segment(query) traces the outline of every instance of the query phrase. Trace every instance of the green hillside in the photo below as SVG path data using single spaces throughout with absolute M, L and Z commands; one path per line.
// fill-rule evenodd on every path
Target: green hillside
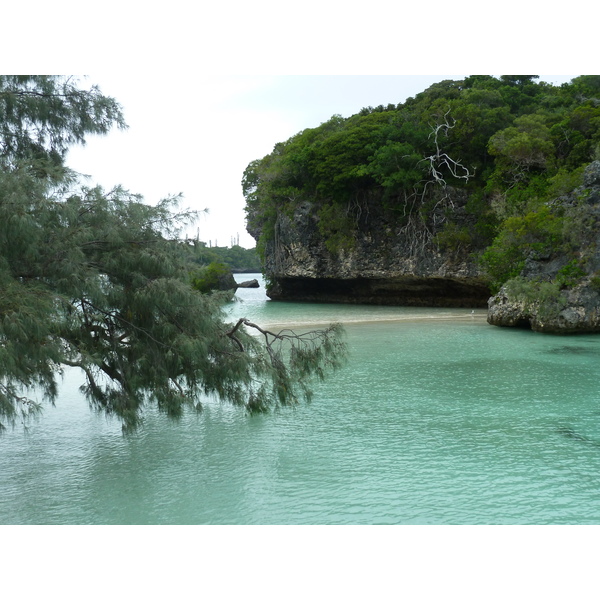
M 278 214 L 292 215 L 302 203 L 309 201 L 329 250 L 333 253 L 352 248 L 365 215 L 373 211 L 384 215 L 394 232 L 405 225 L 441 250 L 468 252 L 479 263 L 493 290 L 519 274 L 527 257 L 533 252 L 561 251 L 570 257 L 569 281 L 573 281 L 586 270 L 575 247 L 581 223 L 555 199 L 581 185 L 584 166 L 600 158 L 600 76 L 579 76 L 561 87 L 538 81 L 538 76 L 500 76 L 474 75 L 459 81 L 444 80 L 402 103 L 366 108 L 346 119 L 336 115 L 321 125 L 305 130 L 276 145 L 270 154 L 250 163 L 242 176 L 249 230 L 257 239 L 257 251 L 264 253 L 267 243 L 272 240 Z M 452 190 L 469 194 L 466 210 L 471 219 L 458 223 L 452 219 Z M 434 212 L 438 220 L 434 228 L 429 222 Z

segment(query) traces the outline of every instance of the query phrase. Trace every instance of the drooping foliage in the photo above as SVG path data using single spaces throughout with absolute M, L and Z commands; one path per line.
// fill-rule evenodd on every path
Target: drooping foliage
M 119 104 L 115 99 L 102 95 L 98 87 L 93 85 L 90 89 L 80 89 L 78 78 L 70 77 L 38 76 L 33 75 L 17 76 L 0 75 L 0 157 L 5 165 L 24 160 L 30 163 L 38 159 L 51 164 L 56 168 L 63 167 L 65 157 L 69 147 L 76 143 L 84 144 L 87 136 L 91 134 L 105 134 L 114 126 L 122 128 L 126 127 Z
M 84 393 L 92 405 L 121 419 L 125 429 L 136 428 L 149 401 L 170 416 L 179 417 L 187 406 L 198 410 L 206 394 L 259 412 L 276 405 L 289 404 L 310 396 L 309 381 L 342 364 L 345 349 L 340 328 L 335 325 L 309 336 L 272 333 L 251 322 L 227 323 L 221 296 L 196 291 L 190 283 L 191 258 L 188 244 L 177 240 L 179 229 L 195 217 L 193 213 L 177 211 L 178 197 L 167 198 L 152 206 L 118 186 L 111 191 L 83 186 L 64 163 L 69 144 L 83 142 L 87 133 L 104 133 L 113 125 L 124 126 L 119 105 L 93 88 L 87 91 L 76 88 L 73 80 L 48 77 L 0 78 L 0 335 L 0 428 L 40 409 L 39 397 L 54 402 L 57 397 L 57 377 L 65 366 L 80 368 L 85 374 Z
M 428 241 L 441 251 L 462 247 L 479 256 L 494 289 L 515 275 L 529 253 L 543 248 L 572 252 L 573 215 L 550 201 L 580 185 L 583 167 L 600 156 L 600 76 L 582 76 L 560 86 L 553 86 L 532 75 L 500 76 L 474 75 L 459 81 L 444 80 L 398 105 L 367 107 L 347 119 L 337 115 L 319 126 L 302 132 L 276 145 L 272 153 L 249 164 L 242 179 L 249 229 L 259 236 L 257 247 L 261 252 L 273 237 L 277 214 L 291 214 L 301 202 L 310 201 L 328 248 L 334 252 L 350 247 L 360 225 L 359 216 L 378 210 L 395 231 L 408 232 L 401 227 L 411 220 L 413 228 L 429 219 L 439 204 L 439 187 L 464 190 L 469 198 L 466 208 L 472 217 L 469 227 L 447 220 L 444 230 L 430 233 Z

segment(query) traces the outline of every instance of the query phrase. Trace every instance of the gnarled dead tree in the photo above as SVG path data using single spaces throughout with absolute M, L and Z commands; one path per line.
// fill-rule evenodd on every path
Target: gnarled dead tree
M 448 109 L 440 122 L 431 126 L 432 130 L 429 135 L 429 139 L 433 138 L 435 151 L 418 162 L 428 162 L 427 172 L 430 178 L 420 181 L 410 194 L 405 194 L 404 215 L 407 220 L 405 224 L 398 233 L 406 238 L 409 255 L 415 256 L 424 252 L 435 236 L 436 230 L 446 219 L 443 209 L 454 208 L 446 179 L 448 174 L 457 179 L 468 180 L 475 174 L 459 160 L 456 160 L 443 150 L 441 138 L 448 136 L 448 132 L 456 126 L 456 120 L 450 116 L 450 109 Z M 441 191 L 440 196 L 425 216 L 420 209 L 425 206 L 428 198 L 432 193 L 431 186 L 437 185 Z

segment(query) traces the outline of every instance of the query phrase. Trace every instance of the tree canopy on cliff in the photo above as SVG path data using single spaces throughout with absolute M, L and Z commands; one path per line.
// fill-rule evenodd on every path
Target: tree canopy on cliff
M 270 332 L 244 319 L 228 324 L 219 295 L 198 293 L 190 283 L 190 251 L 186 244 L 177 241 L 178 230 L 196 216 L 191 212 L 177 212 L 178 197 L 169 197 L 152 206 L 120 187 L 109 191 L 84 186 L 64 162 L 70 145 L 85 142 L 86 135 L 107 133 L 112 126 L 125 127 L 120 106 L 114 99 L 103 96 L 97 88 L 83 89 L 75 79 L 49 76 L 0 76 L 0 428 L 40 409 L 36 394 L 54 403 L 58 395 L 57 377 L 65 366 L 77 367 L 85 373 L 84 393 L 92 406 L 121 418 L 125 429 L 137 426 L 148 401 L 170 416 L 179 417 L 187 406 L 198 410 L 206 393 L 256 412 L 311 396 L 309 381 L 342 364 L 345 348 L 338 326 L 302 335 L 285 332 Z
M 277 144 L 270 154 L 249 164 L 242 179 L 249 228 L 257 237 L 260 252 L 273 237 L 278 214 L 291 214 L 301 202 L 311 202 L 320 231 L 332 253 L 351 246 L 362 218 L 377 210 L 397 233 L 409 221 L 423 228 L 433 249 L 467 247 L 480 256 L 494 289 L 514 275 L 517 264 L 536 246 L 568 246 L 569 226 L 559 207 L 546 206 L 558 195 L 571 191 L 580 184 L 584 166 L 600 156 L 600 76 L 581 76 L 562 86 L 553 86 L 532 75 L 500 76 L 474 75 L 459 81 L 444 80 L 402 103 L 366 108 L 346 119 L 336 114 L 328 121 Z M 440 189 L 459 188 L 468 193 L 467 212 L 472 216 L 469 227 L 457 227 L 450 218 L 439 219 L 440 207 L 449 214 L 452 204 L 440 205 Z M 426 228 L 434 213 L 439 223 L 444 222 L 445 229 Z M 511 235 L 526 228 L 528 235 Z

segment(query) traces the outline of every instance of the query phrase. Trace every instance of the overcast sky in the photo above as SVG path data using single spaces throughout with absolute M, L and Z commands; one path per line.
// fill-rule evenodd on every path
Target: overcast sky
M 442 79 L 461 79 L 464 75 L 399 76 L 321 75 L 272 76 L 194 75 L 184 78 L 178 75 L 161 75 L 148 93 L 148 83 L 142 75 L 87 75 L 85 84 L 97 84 L 105 94 L 115 97 L 122 105 L 129 129 L 90 139 L 86 146 L 72 149 L 68 159 L 69 166 L 79 172 L 91 176 L 90 183 L 98 183 L 107 188 L 120 184 L 131 191 L 142 194 L 151 205 L 167 195 L 183 193 L 182 208 L 209 209 L 186 234 L 211 244 L 228 245 L 235 239 L 244 247 L 254 247 L 255 241 L 245 230 L 244 200 L 240 184 L 244 169 L 252 160 L 261 158 L 272 151 L 274 145 L 309 127 L 316 127 L 336 113 L 348 118 L 363 107 L 401 103 Z M 544 80 L 559 84 L 572 78 L 572 76 L 542 76 Z

